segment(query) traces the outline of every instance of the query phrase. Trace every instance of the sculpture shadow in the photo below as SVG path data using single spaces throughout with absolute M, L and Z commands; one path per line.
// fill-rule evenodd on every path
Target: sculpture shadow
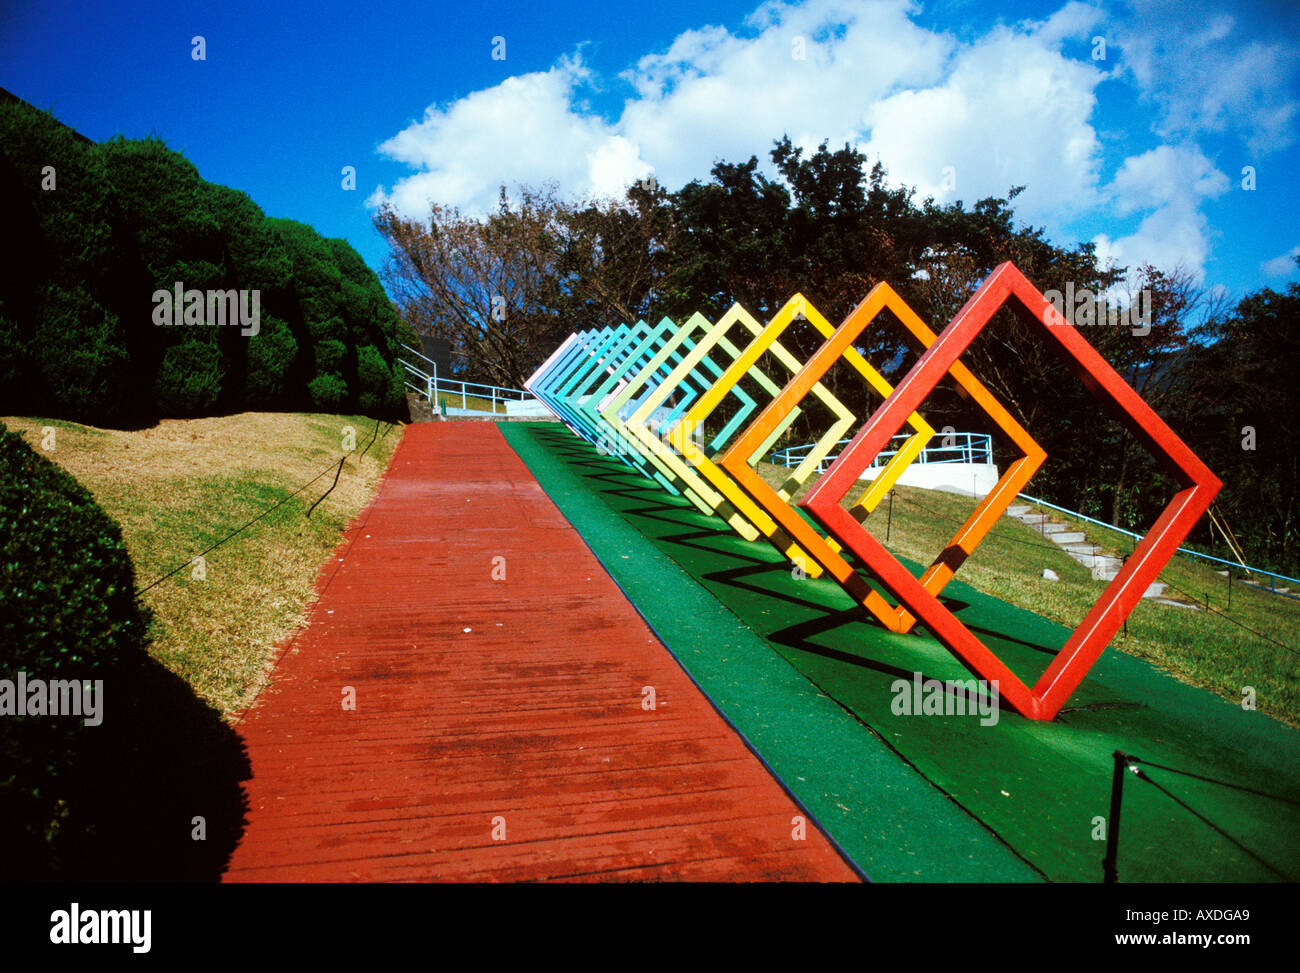
M 910 669 L 813 642 L 815 636 L 849 625 L 858 624 L 881 628 L 881 623 L 860 606 L 831 607 L 823 601 L 801 596 L 787 585 L 764 583 L 789 573 L 787 562 L 749 555 L 709 543 L 710 539 L 725 538 L 730 549 L 735 545 L 725 526 L 687 524 L 684 519 L 693 517 L 696 509 L 674 502 L 624 468 L 565 437 L 555 436 L 553 446 L 598 492 L 636 502 L 636 506 L 618 505 L 620 513 L 687 529 L 677 533 L 659 533 L 656 539 L 663 544 L 699 551 L 735 565 L 702 572 L 698 579 L 707 584 L 727 587 L 791 606 L 804 620 L 772 631 L 758 631 L 770 642 L 857 667 L 871 669 L 883 675 L 911 680 L 918 670 L 924 679 L 939 678 L 926 674 L 923 665 Z M 986 642 L 992 639 L 1047 657 L 1055 656 L 1060 646 L 1043 644 L 968 622 L 968 628 Z M 945 591 L 938 599 L 951 613 L 958 614 L 971 607 L 971 602 Z M 846 559 L 860 574 L 870 577 L 857 557 L 845 551 Z M 806 579 L 799 584 L 834 585 L 829 579 Z M 961 694 L 966 690 L 947 686 L 947 692 Z M 897 601 L 876 585 L 892 604 Z M 915 631 L 931 634 L 923 625 Z

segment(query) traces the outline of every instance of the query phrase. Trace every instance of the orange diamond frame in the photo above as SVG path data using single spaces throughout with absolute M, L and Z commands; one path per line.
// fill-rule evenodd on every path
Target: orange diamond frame
M 909 632 L 916 619 L 903 605 L 893 606 L 869 585 L 827 541 L 746 462 L 747 458 L 757 450 L 771 432 L 879 316 L 886 308 L 893 312 L 910 336 L 926 350 L 932 346 L 937 336 L 887 283 L 878 283 L 782 391 L 741 434 L 721 459 L 721 466 L 856 600 L 865 606 L 892 631 Z M 965 366 L 956 361 L 948 371 L 963 391 L 982 408 L 1021 453 L 920 578 L 920 584 L 933 595 L 939 594 L 1047 458 L 1042 448 Z M 875 457 L 841 457 L 831 468 L 840 467 L 856 481 Z M 853 516 L 848 517 L 860 533 L 866 533 Z

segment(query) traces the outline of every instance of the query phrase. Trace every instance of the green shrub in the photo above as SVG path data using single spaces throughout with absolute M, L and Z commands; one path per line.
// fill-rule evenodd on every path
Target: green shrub
M 347 352 L 347 347 L 342 341 L 331 339 L 318 341 L 314 349 L 316 373 L 321 375 L 341 372 Z
M 134 573 L 119 529 L 75 479 L 0 425 L 0 652 L 4 653 L 0 678 L 16 681 L 20 671 L 30 679 L 103 679 L 108 702 L 99 697 L 105 724 L 111 717 L 111 700 L 138 666 L 148 663 L 145 642 L 149 614 L 136 602 Z M 94 772 L 90 734 L 105 732 L 102 726 L 86 726 L 78 716 L 0 716 L 0 817 L 5 833 L 5 878 L 50 875 L 59 866 L 65 823 L 93 799 L 82 793 L 85 776 Z
M 346 398 L 348 393 L 346 382 L 339 376 L 335 374 L 319 375 L 310 382 L 308 388 L 312 403 L 314 408 L 320 411 L 333 412 L 338 410 Z
M 253 408 L 283 405 L 292 400 L 292 391 L 288 386 L 288 377 L 298 352 L 298 344 L 286 322 L 270 315 L 263 315 L 259 333 L 249 339 L 246 385 L 248 405 Z
M 364 412 L 369 412 L 385 409 L 392 406 L 391 395 L 391 371 L 377 348 L 372 345 L 365 345 L 358 350 L 357 365 L 360 409 Z
M 101 423 L 118 421 L 126 414 L 133 391 L 129 386 L 129 355 L 119 319 L 80 284 L 65 288 L 52 286 L 45 289 L 34 341 L 31 348 L 33 362 L 51 399 L 51 411 L 70 418 Z
M 346 241 L 326 239 L 307 224 L 269 218 L 244 192 L 204 181 L 195 165 L 156 137 L 88 143 L 49 113 L 21 104 L 0 103 L 0 181 L 12 191 L 0 193 L 0 237 L 7 245 L 0 267 L 0 413 L 46 414 L 98 424 L 123 424 L 254 408 L 302 408 L 309 400 L 352 408 L 363 398 L 381 410 L 392 396 L 390 382 L 369 358 L 361 375 L 358 349 L 373 345 L 390 369 L 396 333 L 404 329 L 374 272 Z M 154 325 L 152 296 L 158 289 L 170 293 L 178 281 L 187 290 L 258 290 L 263 333 L 251 342 L 225 328 L 220 334 L 178 333 Z
M 25 342 L 16 322 L 6 312 L 2 298 L 0 298 L 0 407 L 5 413 L 31 411 L 31 389 L 23 387 L 23 381 L 27 371 Z
M 209 411 L 215 404 L 221 389 L 222 363 L 220 352 L 214 344 L 194 340 L 172 345 L 165 350 L 154 385 L 155 401 L 161 414 L 171 416 L 194 416 Z

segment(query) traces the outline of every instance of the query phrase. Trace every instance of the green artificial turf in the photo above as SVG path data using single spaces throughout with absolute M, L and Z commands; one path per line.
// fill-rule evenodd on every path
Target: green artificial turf
M 1280 723 L 1177 681 L 1140 660 L 1108 649 L 1054 722 L 1038 724 L 1003 709 L 991 726 L 977 716 L 895 715 L 893 685 L 920 672 L 926 679 L 969 680 L 970 674 L 924 630 L 898 636 L 871 622 L 832 581 L 795 578 L 789 563 L 765 542 L 749 542 L 553 425 L 518 424 L 501 431 L 690 674 L 863 870 L 875 880 L 1020 880 L 1099 881 L 1105 846 L 1097 820 L 1108 816 L 1113 751 L 1117 748 L 1154 762 L 1284 798 L 1280 800 L 1152 768 L 1146 774 L 1189 808 L 1133 775 L 1126 779 L 1118 869 L 1122 881 L 1267 881 L 1300 876 L 1300 734 Z M 1069 634 L 1066 628 L 952 581 L 943 592 L 948 605 L 1021 678 L 1031 685 Z

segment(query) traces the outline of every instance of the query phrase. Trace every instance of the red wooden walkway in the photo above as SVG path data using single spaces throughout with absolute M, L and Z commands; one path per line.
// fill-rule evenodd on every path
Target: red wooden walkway
M 792 840 L 792 819 L 801 812 L 680 669 L 491 423 L 449 422 L 408 426 L 375 502 L 359 519 L 351 548 L 322 571 L 323 591 L 310 624 L 281 661 L 268 688 L 240 725 L 252 764 L 247 828 L 225 874 L 233 881 L 733 880 L 855 880 L 855 875 L 810 822 L 805 840 Z M 657 709 L 642 709 L 645 686 L 655 687 Z M 342 709 L 343 690 L 355 689 L 356 711 Z

